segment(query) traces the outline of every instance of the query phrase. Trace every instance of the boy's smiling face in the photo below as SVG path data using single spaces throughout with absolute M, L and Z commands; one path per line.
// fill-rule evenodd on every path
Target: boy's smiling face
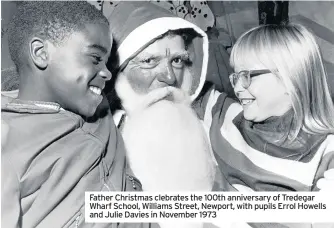
M 49 42 L 48 45 L 48 55 L 49 59 L 47 68 L 48 74 L 45 79 L 50 93 L 51 100 L 58 103 L 65 109 L 86 117 L 93 116 L 103 97 L 101 93 L 107 81 L 111 79 L 111 74 L 106 65 L 110 54 L 112 43 L 112 37 L 108 26 L 101 24 L 87 24 L 81 31 L 73 32 L 61 45 L 55 45 Z

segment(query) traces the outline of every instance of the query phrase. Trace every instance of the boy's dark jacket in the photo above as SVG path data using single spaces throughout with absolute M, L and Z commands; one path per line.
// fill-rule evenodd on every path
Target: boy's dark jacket
M 123 141 L 113 122 L 109 109 L 104 117 L 92 122 L 87 122 L 80 116 L 62 109 L 55 104 L 32 102 L 26 102 L 2 96 L 2 119 L 8 125 L 9 130 L 6 142 L 2 146 L 1 171 L 2 187 L 1 191 L 2 203 L 2 227 L 88 227 L 116 227 L 120 224 L 84 224 L 84 197 L 85 191 L 120 191 L 125 190 L 127 181 L 124 173 L 125 167 L 125 157 Z

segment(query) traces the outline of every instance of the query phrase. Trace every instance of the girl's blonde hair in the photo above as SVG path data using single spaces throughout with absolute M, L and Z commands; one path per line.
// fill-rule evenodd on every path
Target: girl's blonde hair
M 334 133 L 334 106 L 331 98 L 327 81 L 327 75 L 322 60 L 321 53 L 314 37 L 305 27 L 297 24 L 288 24 L 286 25 L 269 25 L 259 26 L 248 31 L 239 38 L 232 50 L 230 61 L 231 67 L 241 66 L 252 61 L 260 63 L 270 70 L 281 79 L 289 94 L 294 112 L 295 117 L 293 126 L 290 130 L 289 134 L 294 140 L 302 129 L 311 134 L 325 134 Z

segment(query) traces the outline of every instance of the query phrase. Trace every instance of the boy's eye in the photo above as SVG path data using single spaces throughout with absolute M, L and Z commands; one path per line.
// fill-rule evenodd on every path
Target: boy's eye
M 96 64 L 100 63 L 102 60 L 102 58 L 101 57 L 96 55 L 92 55 L 91 57 L 93 58 L 93 63 Z

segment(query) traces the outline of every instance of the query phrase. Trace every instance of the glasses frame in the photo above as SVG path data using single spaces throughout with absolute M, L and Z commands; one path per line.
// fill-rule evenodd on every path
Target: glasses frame
M 263 69 L 259 70 L 244 70 L 237 73 L 233 73 L 229 75 L 229 79 L 232 86 L 234 89 L 241 77 L 241 84 L 244 89 L 246 89 L 250 86 L 251 82 L 251 78 L 254 77 L 264 74 L 271 73 L 273 72 L 268 69 Z M 245 76 L 242 77 L 240 76 L 241 74 Z

